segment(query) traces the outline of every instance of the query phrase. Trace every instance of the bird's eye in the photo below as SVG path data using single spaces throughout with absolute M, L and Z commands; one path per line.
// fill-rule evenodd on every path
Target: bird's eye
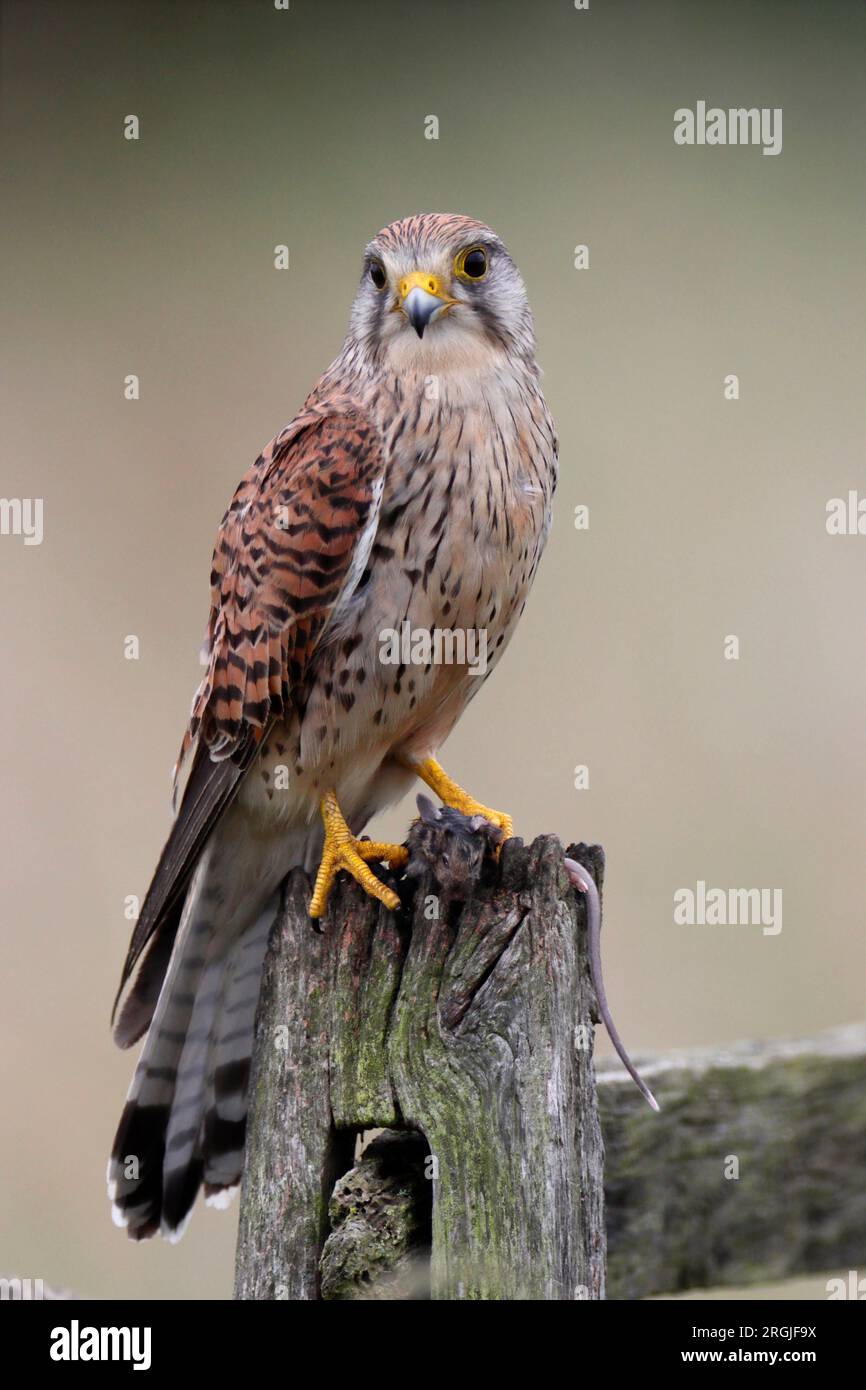
M 487 272 L 488 266 L 488 257 L 484 248 L 475 246 L 468 249 L 459 254 L 455 263 L 455 272 L 462 278 L 472 280 L 481 280 Z
M 378 261 L 372 261 L 370 267 L 369 272 L 371 281 L 377 290 L 383 290 L 387 283 L 387 276 L 383 265 Z

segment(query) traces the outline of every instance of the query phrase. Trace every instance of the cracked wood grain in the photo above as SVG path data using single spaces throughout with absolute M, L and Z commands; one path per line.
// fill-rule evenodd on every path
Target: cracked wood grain
M 509 841 L 498 864 L 487 862 L 468 902 L 455 903 L 430 872 L 398 884 L 403 910 L 390 914 L 349 881 L 341 881 L 318 936 L 305 913 L 310 886 L 301 871 L 294 872 L 269 946 L 258 1013 L 236 1273 L 236 1297 L 317 1299 L 323 1296 L 322 1251 L 332 1231 L 327 1207 L 336 1182 L 352 1168 L 356 1134 L 372 1127 L 421 1134 L 429 1153 L 430 1295 L 437 1299 L 566 1299 L 603 1297 L 605 1256 L 601 1140 L 591 1048 L 594 999 L 588 973 L 582 903 L 567 881 L 559 841 L 545 836 L 528 846 Z M 580 846 L 568 850 L 602 881 L 602 851 Z M 339 1267 L 360 1277 L 345 1234 L 328 1248 L 339 1251 Z M 325 1295 L 352 1297 L 340 1292 L 333 1259 L 325 1267 Z

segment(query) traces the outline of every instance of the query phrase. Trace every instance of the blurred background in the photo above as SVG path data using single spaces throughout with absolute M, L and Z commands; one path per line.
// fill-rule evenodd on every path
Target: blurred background
M 2 881 L 0 1273 L 37 1276 L 87 1297 L 229 1297 L 236 1215 L 199 1208 L 181 1245 L 134 1245 L 110 1224 L 102 1174 L 135 1059 L 113 1048 L 107 1020 L 130 929 L 123 900 L 144 892 L 169 825 L 169 774 L 198 679 L 213 535 L 239 477 L 339 350 L 366 240 L 395 217 L 426 210 L 466 212 L 489 222 L 507 242 L 527 281 L 562 459 L 554 532 L 521 627 L 496 675 L 469 709 L 442 755 L 447 770 L 486 803 L 514 812 L 517 833 L 601 841 L 607 853 L 605 956 L 609 1000 L 632 1052 L 811 1032 L 863 1017 L 866 644 L 863 581 L 866 538 L 826 534 L 826 502 L 866 485 L 863 462 L 865 7 L 856 3 L 591 3 L 349 3 L 312 0 L 185 3 L 2 0 L 2 77 L 4 342 L 2 496 L 44 499 L 44 543 L 0 536 L 0 651 L 4 673 L 0 858 Z M 783 108 L 783 152 L 772 159 L 755 147 L 677 147 L 673 111 L 697 103 Z M 710 886 L 783 889 L 783 930 L 675 925 L 672 895 L 702 879 Z M 408 799 L 377 823 L 383 837 L 402 838 L 415 805 Z M 274 269 L 274 246 L 290 247 L 290 270 Z M 724 377 L 739 375 L 740 400 L 724 399 Z M 140 400 L 124 400 L 126 375 L 140 377 Z M 123 137 L 128 114 L 140 118 L 140 140 Z M 124 659 L 126 636 L 139 637 L 140 660 Z M 589 269 L 574 269 L 576 245 L 589 246 Z M 575 766 L 589 767 L 589 789 L 574 789 Z M 576 506 L 589 507 L 589 530 L 574 529 Z M 740 660 L 724 659 L 727 636 L 739 637 Z M 797 1296 L 823 1297 L 823 1280 L 797 1289 Z M 429 114 L 439 117 L 439 140 L 424 138 Z

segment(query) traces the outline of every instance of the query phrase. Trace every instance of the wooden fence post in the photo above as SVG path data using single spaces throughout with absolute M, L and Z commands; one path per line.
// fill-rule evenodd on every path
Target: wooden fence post
M 498 864 L 488 863 L 466 903 L 450 901 L 430 874 L 400 883 L 403 911 L 389 914 L 350 881 L 340 881 L 319 935 L 305 912 L 310 887 L 301 871 L 294 874 L 268 949 L 257 1020 L 236 1274 L 236 1298 L 418 1297 L 428 1285 L 433 1299 L 567 1299 L 604 1297 L 603 1156 L 592 1055 L 594 1001 L 583 932 L 584 908 L 564 873 L 562 846 L 552 837 L 507 843 Z M 413 1279 L 383 1291 L 336 1223 L 352 1218 L 354 1192 L 378 1211 L 373 1259 L 388 1265 L 388 1242 L 405 1255 L 415 1243 Z M 353 1166 L 356 1136 L 372 1127 L 389 1129 L 388 1165 L 368 1163 L 355 1188 L 333 1188 Z M 587 865 L 601 887 L 603 856 L 598 847 L 576 846 L 567 853 Z M 327 1240 L 333 1257 L 323 1281 L 322 1254 Z M 409 1224 L 394 1230 L 396 1210 L 407 1210 Z M 399 1172 L 400 1133 L 409 1136 Z M 418 1278 L 418 1265 L 429 1261 L 429 1277 Z

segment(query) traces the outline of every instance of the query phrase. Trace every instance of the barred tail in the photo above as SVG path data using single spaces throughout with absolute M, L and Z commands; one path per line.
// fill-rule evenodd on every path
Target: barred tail
M 136 1070 L 111 1153 L 108 1177 L 114 1220 L 136 1240 L 160 1232 L 169 1239 L 180 1239 L 201 1184 L 209 1201 L 225 1205 L 242 1174 L 248 1084 L 256 1006 L 269 931 L 278 906 L 275 871 L 264 865 L 260 876 L 239 862 L 237 853 L 227 854 L 217 833 L 205 848 L 190 884 L 168 967 L 147 1039 Z M 147 979 L 143 988 L 153 990 L 153 981 Z

